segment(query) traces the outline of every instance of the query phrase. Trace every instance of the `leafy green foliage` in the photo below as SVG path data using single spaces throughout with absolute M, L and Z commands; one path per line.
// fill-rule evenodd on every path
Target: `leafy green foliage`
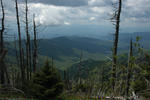
M 69 68 L 68 67 L 69 74 L 70 72 L 70 77 L 76 79 L 78 76 L 79 70 L 79 66 L 81 67 L 80 70 L 80 75 L 81 73 L 80 77 L 84 79 L 88 78 L 91 71 L 97 67 L 99 67 L 100 68 L 102 64 L 103 66 L 104 62 L 105 61 L 96 61 L 92 59 L 87 59 L 89 60 L 82 61 L 81 64 L 81 66 L 80 63 L 77 63 L 73 65 Z
M 135 81 L 132 82 L 132 86 L 134 90 L 134 91 L 143 96 L 150 96 L 149 94 L 150 90 L 149 91 L 150 87 L 150 55 L 148 54 L 144 54 L 146 55 L 142 55 L 144 56 L 137 59 L 136 69 L 135 67 L 134 70 L 135 70 L 134 73 L 135 74 L 134 79 Z

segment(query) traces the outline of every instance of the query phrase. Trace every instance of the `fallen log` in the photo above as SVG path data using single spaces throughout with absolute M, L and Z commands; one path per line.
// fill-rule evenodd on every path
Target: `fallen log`
M 2 85 L 0 89 L 0 94 L 5 93 L 19 93 L 24 95 L 25 97 L 25 93 L 21 90 L 13 87 L 14 86 L 8 85 Z

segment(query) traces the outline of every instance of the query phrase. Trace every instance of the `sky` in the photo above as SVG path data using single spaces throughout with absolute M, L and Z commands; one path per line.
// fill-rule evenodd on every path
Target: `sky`
M 47 33 L 52 29 L 56 31 L 54 32 L 58 33 L 62 32 L 56 28 L 59 27 L 67 27 L 71 28 L 76 29 L 77 33 L 79 33 L 77 29 L 82 30 L 82 26 L 85 31 L 83 32 L 85 33 L 90 29 L 89 27 L 90 25 L 93 30 L 93 28 L 99 32 L 103 29 L 102 33 L 108 33 L 108 29 L 111 32 L 114 27 L 110 21 L 110 19 L 113 13 L 113 5 L 111 5 L 115 3 L 119 0 L 28 0 L 29 12 L 29 17 L 30 21 L 32 21 L 33 15 L 34 13 L 36 17 L 36 23 L 41 25 L 43 27 L 49 27 L 46 31 Z M 150 31 L 150 4 L 150 0 L 121 0 L 123 1 L 123 5 L 121 17 L 121 32 L 139 32 Z M 3 0 L 7 18 L 6 23 L 9 28 L 13 30 L 16 26 L 15 27 L 16 22 L 15 11 L 15 5 L 14 0 Z M 24 0 L 17 0 L 19 1 L 19 5 L 21 21 L 24 20 L 24 15 L 25 17 L 24 10 Z M 84 27 L 88 26 L 87 29 Z

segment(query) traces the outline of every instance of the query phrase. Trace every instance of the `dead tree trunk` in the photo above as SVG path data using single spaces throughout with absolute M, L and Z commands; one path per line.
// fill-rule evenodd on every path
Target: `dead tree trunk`
M 32 59 L 31 54 L 32 56 L 31 51 L 31 45 L 30 40 L 31 42 L 30 35 L 28 35 L 29 37 L 28 36 L 29 49 L 29 81 L 31 79 L 32 73 L 32 62 L 31 61 Z
M 3 0 L 1 0 L 0 4 L 1 2 L 2 15 L 1 24 L 0 37 L 0 55 L 2 55 L 2 57 L 5 57 L 1 54 L 3 54 L 4 48 L 4 36 L 3 38 L 5 28 L 4 24 L 5 18 L 5 13 L 3 4 Z M 4 68 L 4 60 L 3 62 L 4 58 L 2 58 L 0 60 L 1 60 L 0 63 L 0 74 L 1 80 L 1 84 L 4 84 L 5 82 Z
M 79 64 L 78 71 L 78 77 L 79 85 L 81 85 L 81 70 L 82 64 L 83 52 L 81 51 Z
M 26 62 L 27 60 L 26 64 L 27 62 L 26 68 L 27 66 L 27 80 L 29 80 L 31 75 L 31 65 L 32 67 L 31 60 L 31 53 L 30 40 L 29 29 L 28 16 L 28 4 L 27 0 L 25 0 L 25 17 L 26 31 Z
M 0 57 L 0 62 L 3 61 L 3 60 L 5 57 L 7 53 L 7 50 L 4 50 Z
M 0 57 L 0 62 L 1 76 L 1 84 L 5 84 L 6 80 L 5 81 L 5 76 L 6 74 L 7 83 L 9 84 L 10 83 L 8 75 L 6 65 L 5 67 L 4 59 L 7 53 L 7 52 L 8 51 L 4 50 Z
M 52 63 L 52 70 L 54 67 L 54 58 L 53 57 L 51 58 L 52 62 L 51 65 Z
M 14 36 L 14 45 L 16 56 L 17 65 L 19 68 L 19 60 L 17 47 L 17 42 L 16 44 L 17 41 L 15 35 Z
M 116 25 L 115 28 L 116 32 L 115 30 L 115 38 L 113 46 L 113 55 L 112 70 L 112 86 L 113 92 L 115 87 L 116 74 L 117 60 L 117 53 L 118 45 L 119 35 L 120 23 L 120 19 L 122 4 L 122 0 L 119 0 L 119 3 L 117 11 L 115 11 L 115 14 L 114 19 L 116 23 L 114 24 Z
M 22 47 L 21 34 L 20 22 L 19 15 L 18 5 L 18 1 L 16 0 L 15 0 L 16 8 L 16 16 L 18 29 L 19 45 L 19 51 L 20 65 L 21 71 L 22 85 L 24 83 L 25 77 L 25 70 L 24 70 L 22 62 L 23 62 L 22 57 Z
M 36 27 L 35 16 L 33 14 L 33 21 L 34 35 L 34 47 L 33 60 L 33 70 L 35 73 L 37 66 L 37 55 L 38 57 L 37 53 L 38 55 L 37 50 L 37 38 Z M 52 67 L 53 67 L 53 66 L 52 65 Z
M 128 61 L 127 74 L 127 78 L 126 91 L 126 95 L 128 98 L 129 94 L 130 82 L 131 74 L 132 69 L 131 71 L 132 67 L 132 63 L 133 51 L 133 47 L 132 40 L 130 41 L 130 45 L 129 56 Z
M 102 67 L 101 78 L 101 85 L 102 83 L 101 87 L 101 91 L 103 91 L 104 85 L 104 66 Z
M 3 2 L 3 0 L 1 0 L 0 4 L 1 2 L 2 16 L 1 23 L 0 38 L 0 56 L 1 54 L 0 63 L 0 69 L 1 73 L 0 71 L 1 79 L 1 84 L 9 83 L 8 84 L 10 83 L 8 75 L 7 68 L 4 61 L 5 56 L 7 52 L 8 51 L 4 49 L 4 38 L 5 24 L 5 12 Z
M 29 54 L 28 50 L 29 52 L 28 47 L 28 43 L 26 41 L 26 77 L 28 81 L 29 79 L 29 73 L 30 75 L 29 70 Z M 28 40 L 27 39 L 27 41 L 28 41 Z
M 68 89 L 67 76 L 67 72 L 68 71 L 64 70 L 64 78 L 65 88 Z
M 25 73 L 25 61 L 24 56 L 25 58 L 24 53 L 24 49 L 22 47 L 22 65 Z
M 26 59 L 27 63 L 26 61 L 27 74 L 27 80 L 29 80 L 29 38 L 28 25 L 28 9 L 27 0 L 25 0 L 25 17 L 26 31 Z
M 1 24 L 0 37 L 0 53 L 2 53 L 4 48 L 4 41 L 3 37 L 5 28 L 4 24 L 5 18 L 5 13 L 3 4 L 3 0 L 1 0 L 1 4 L 2 14 Z

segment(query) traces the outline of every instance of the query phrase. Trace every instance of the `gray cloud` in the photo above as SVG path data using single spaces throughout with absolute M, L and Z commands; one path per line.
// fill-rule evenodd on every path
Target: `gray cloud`
M 127 21 L 132 23 L 133 22 L 137 24 L 142 22 L 146 24 L 147 23 L 149 23 L 150 17 L 150 13 L 149 8 L 150 10 L 150 7 L 149 3 L 150 5 L 150 0 L 136 0 L 136 3 L 135 0 L 126 0 L 124 3 L 123 11 L 122 14 L 123 18 L 122 19 L 123 21 Z
M 89 0 L 88 3 L 89 6 L 108 6 L 112 5 L 114 1 L 112 0 Z
M 62 6 L 68 6 L 75 7 L 88 5 L 88 0 L 28 0 L 28 2 L 33 3 L 41 3 L 49 5 Z M 23 0 L 19 0 L 22 2 L 23 2 Z
M 76 24 L 102 24 L 100 25 L 104 24 L 104 25 L 110 21 L 106 20 L 110 18 L 110 13 L 112 13 L 112 2 L 117 1 L 115 0 L 29 0 L 29 8 L 31 16 L 32 19 L 32 14 L 34 13 L 37 15 L 36 18 L 38 22 L 44 25 L 51 25 L 53 26 L 58 25 L 62 25 L 67 24 L 65 25 Z M 124 0 L 123 5 L 122 17 L 121 19 L 122 23 L 124 23 L 132 25 L 132 22 L 138 24 L 142 22 L 145 23 L 150 23 L 149 21 L 150 19 L 150 0 L 136 0 L 136 3 L 135 0 Z M 4 0 L 5 2 L 7 13 L 8 11 L 7 16 L 14 21 L 15 15 L 15 9 L 14 4 L 12 0 Z M 21 10 L 23 4 L 21 2 L 19 5 Z M 22 2 L 25 0 L 19 0 Z M 20 15 L 22 15 L 24 16 L 21 12 Z
M 62 6 L 78 7 L 85 6 L 103 6 L 110 5 L 116 0 L 28 0 L 28 2 L 33 3 L 41 3 L 49 5 Z M 18 1 L 24 2 L 24 0 L 20 0 Z

